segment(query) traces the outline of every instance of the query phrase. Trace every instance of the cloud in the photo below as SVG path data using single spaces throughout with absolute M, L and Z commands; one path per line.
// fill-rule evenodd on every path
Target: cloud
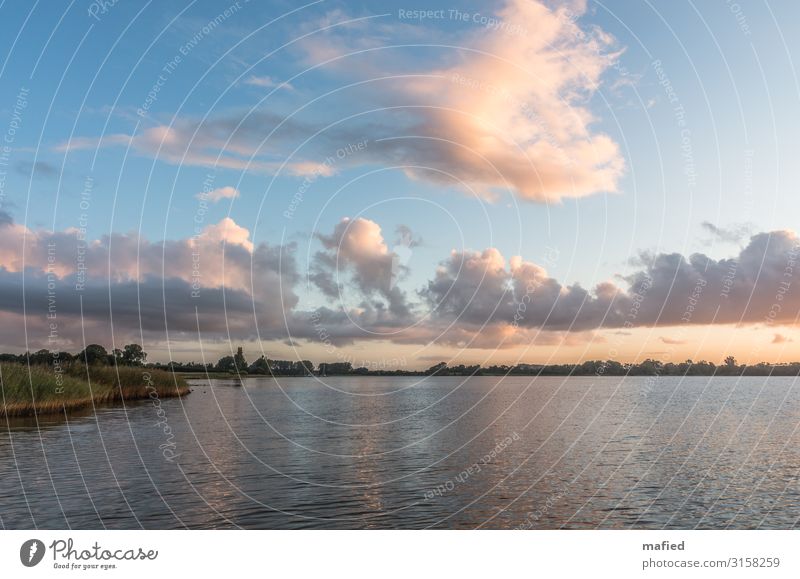
M 626 329 L 635 327 L 678 326 L 690 324 L 794 324 L 800 312 L 800 292 L 792 291 L 792 281 L 800 272 L 800 239 L 790 230 L 756 234 L 736 258 L 715 260 L 700 253 L 686 257 L 676 254 L 641 255 L 640 260 L 646 265 L 623 278 L 624 286 L 604 281 L 588 291 L 577 284 L 565 286 L 549 276 L 544 268 L 518 257 L 507 260 L 494 248 L 478 252 L 454 252 L 442 264 L 421 294 L 436 318 L 478 328 L 493 326 L 563 331 L 585 331 L 603 328 Z
M 22 274 L 0 270 L 0 310 L 16 315 L 17 341 L 24 322 L 44 330 L 37 334 L 29 333 L 30 342 L 41 345 L 50 344 L 47 314 L 52 303 L 48 301 L 48 292 L 52 292 L 58 323 L 58 348 L 81 344 L 84 326 L 88 324 L 87 336 L 94 342 L 114 334 L 134 339 L 140 332 L 155 340 L 186 340 L 217 339 L 229 336 L 234 339 L 254 339 L 257 335 L 257 325 L 264 337 L 279 338 L 283 333 L 282 316 L 266 301 L 254 301 L 249 293 L 238 289 L 208 288 L 195 294 L 191 283 L 178 278 L 146 276 L 141 279 L 117 282 L 91 278 L 77 290 L 78 276 L 51 279 L 41 272 L 29 272 L 24 276 L 26 289 L 22 289 Z M 24 317 L 17 312 L 22 311 L 23 295 L 28 314 Z M 23 346 L 15 340 L 11 342 L 17 347 Z
M 797 261 L 800 248 L 800 241 L 793 231 L 778 231 L 754 234 L 735 258 L 715 260 L 701 253 L 686 258 L 678 254 L 643 255 L 642 259 L 648 263 L 647 267 L 626 278 L 630 288 L 650 284 L 639 310 L 640 324 L 665 325 L 721 323 L 726 324 L 747 323 L 786 324 L 794 322 L 800 308 L 800 294 L 791 288 L 793 279 L 800 274 L 800 265 Z
M 320 234 L 316 235 L 324 249 L 315 254 L 310 280 L 329 298 L 342 300 L 341 283 L 339 278 L 343 275 L 349 275 L 349 282 L 366 298 L 380 297 L 384 299 L 390 313 L 400 318 L 408 317 L 410 312 L 405 293 L 393 282 L 407 270 L 400 256 L 394 251 L 390 251 L 384 239 L 381 228 L 376 222 L 363 218 L 343 218 L 335 227 L 330 235 Z M 380 309 L 384 305 L 373 302 L 371 307 Z M 363 303 L 360 307 L 367 310 L 370 306 Z
M 792 231 L 775 231 L 754 235 L 735 257 L 717 260 L 699 253 L 685 257 L 679 254 L 640 254 L 636 270 L 613 281 L 605 281 L 587 289 L 578 284 L 565 285 L 551 276 L 544 267 L 518 256 L 507 258 L 495 247 L 477 251 L 454 251 L 440 263 L 430 280 L 417 292 L 418 302 L 404 296 L 410 316 L 394 316 L 390 308 L 364 303 L 349 308 L 339 300 L 339 309 L 321 309 L 316 323 L 323 326 L 330 340 L 344 342 L 381 337 L 397 343 L 450 345 L 462 348 L 491 348 L 538 344 L 573 345 L 601 339 L 600 329 L 625 333 L 640 327 L 684 327 L 690 325 L 719 324 L 766 326 L 794 325 L 800 312 L 800 292 L 793 291 L 793 278 L 800 274 L 800 238 Z M 358 223 L 342 220 L 330 236 L 322 236 L 327 250 L 322 253 L 329 269 L 352 272 L 353 278 L 342 281 L 376 293 L 386 277 L 388 251 L 377 224 L 367 221 Z M 312 321 L 307 320 L 291 329 L 313 340 Z M 681 345 L 683 340 L 666 336 L 659 340 L 668 345 Z
M 226 187 L 217 188 L 208 192 L 200 192 L 195 196 L 197 199 L 210 201 L 214 203 L 218 202 L 223 199 L 231 199 L 238 198 L 240 194 L 239 190 L 231 186 L 224 186 Z
M 721 228 L 707 221 L 701 222 L 701 227 L 706 231 L 711 234 L 714 239 L 720 242 L 738 244 L 747 238 L 747 237 L 750 232 L 750 226 L 746 224 L 740 224 L 728 229 Z
M 410 91 L 434 106 L 425 117 L 429 138 L 454 140 L 458 146 L 440 146 L 441 141 L 432 141 L 440 156 L 430 157 L 439 168 L 480 187 L 514 190 L 521 198 L 539 201 L 557 201 L 565 197 L 579 197 L 603 191 L 614 191 L 625 166 L 617 146 L 606 134 L 592 132 L 594 118 L 585 104 L 600 85 L 600 77 L 615 60 L 617 54 L 609 50 L 612 42 L 606 35 L 583 32 L 575 22 L 537 2 L 517 0 L 507 3 L 497 14 L 498 20 L 523 24 L 529 32 L 523 35 L 483 34 L 475 43 L 478 52 L 466 54 L 457 65 L 435 71 L 444 81 L 423 81 L 412 83 Z M 421 165 L 429 164 L 420 156 Z
M 184 117 L 169 125 L 151 127 L 136 135 L 115 134 L 100 138 L 77 137 L 56 147 L 63 152 L 97 147 L 130 144 L 136 152 L 169 162 L 272 173 L 280 170 L 293 175 L 313 175 L 325 166 L 323 160 L 349 144 L 369 139 L 370 146 L 338 163 L 337 167 L 375 165 L 400 167 L 411 178 L 455 187 L 492 199 L 505 190 L 525 200 L 545 202 L 615 191 L 626 166 L 615 140 L 598 129 L 589 104 L 619 56 L 613 37 L 595 27 L 584 31 L 576 21 L 584 9 L 581 4 L 553 8 L 533 0 L 508 0 L 493 14 L 497 21 L 518 24 L 523 33 L 512 34 L 476 27 L 447 41 L 458 48 L 422 55 L 416 50 L 396 51 L 390 56 L 379 48 L 389 40 L 405 41 L 425 35 L 425 29 L 405 22 L 390 26 L 362 23 L 331 27 L 296 43 L 304 59 L 319 66 L 308 73 L 335 75 L 337 83 L 348 82 L 353 86 L 325 98 L 328 119 L 297 109 L 293 114 L 279 114 L 271 102 L 268 110 L 232 111 L 204 121 Z M 252 77 L 247 81 L 265 86 L 277 82 L 269 77 Z M 333 23 L 348 19 L 339 10 L 325 17 Z M 287 151 L 296 149 L 296 155 L 281 169 Z
M 294 256 L 294 246 L 255 245 L 249 238 L 249 231 L 227 218 L 208 226 L 195 238 L 154 242 L 132 234 L 114 234 L 94 240 L 82 240 L 77 230 L 54 232 L 35 230 L 13 223 L 0 227 L 0 311 L 12 333 L 0 332 L 0 340 L 19 349 L 19 330 L 29 323 L 31 343 L 50 348 L 48 323 L 54 319 L 58 321 L 58 340 L 60 344 L 79 345 L 85 329 L 88 339 L 103 340 L 112 334 L 134 338 L 141 332 L 153 339 L 198 340 L 198 330 L 204 339 L 252 339 L 259 335 L 266 339 L 280 339 L 286 336 L 285 321 L 300 300 L 294 290 L 299 279 Z
M 58 176 L 60 172 L 59 168 L 47 162 L 41 161 L 32 162 L 28 161 L 18 161 L 15 166 L 16 171 L 22 175 L 29 176 L 33 178 L 37 177 L 52 178 Z
M 795 341 L 794 340 L 783 335 L 778 333 L 776 333 L 773 338 L 771 342 L 773 344 L 782 344 L 787 343 Z
M 407 225 L 401 224 L 395 228 L 395 246 L 403 246 L 411 249 L 423 246 L 423 241 L 420 237 L 416 236 L 412 230 Z
M 598 192 L 615 191 L 625 166 L 617 145 L 609 136 L 591 129 L 595 119 L 587 104 L 600 85 L 602 76 L 620 56 L 611 37 L 598 29 L 583 31 L 576 22 L 582 7 L 550 9 L 544 3 L 528 0 L 509 0 L 495 13 L 496 21 L 519 24 L 525 34 L 476 31 L 451 43 L 465 48 L 443 57 L 453 62 L 421 68 L 418 62 L 394 64 L 399 77 L 371 84 L 364 97 L 390 109 L 385 118 L 374 121 L 376 146 L 367 153 L 372 159 L 404 166 L 411 177 L 452 185 L 459 180 L 481 194 L 492 196 L 496 190 L 510 190 L 526 200 L 557 201 L 566 197 L 580 197 Z M 388 59 L 382 51 L 365 51 L 362 42 L 335 29 L 304 42 L 317 65 L 324 59 L 341 58 L 337 63 L 326 63 L 326 70 L 353 75 L 361 71 L 370 79 Z
M 386 241 L 380 224 L 365 218 L 343 218 L 328 232 L 314 237 L 321 248 L 313 254 L 308 275 L 309 287 L 330 298 L 327 306 L 311 309 L 302 302 L 295 245 L 254 244 L 249 231 L 230 218 L 208 225 L 197 237 L 153 242 L 138 235 L 117 233 L 84 242 L 76 229 L 53 232 L 29 228 L 0 213 L 0 343 L 18 348 L 48 346 L 48 312 L 56 307 L 60 340 L 78 346 L 85 330 L 88 340 L 101 341 L 113 333 L 134 338 L 140 331 L 151 339 L 190 340 L 205 339 L 299 340 L 339 344 L 380 340 L 401 344 L 434 344 L 464 348 L 490 348 L 538 345 L 575 346 L 604 339 L 600 331 L 628 332 L 637 327 L 682 327 L 687 325 L 722 324 L 780 327 L 795 324 L 800 310 L 800 292 L 795 291 L 795 276 L 800 275 L 800 238 L 791 230 L 755 234 L 735 257 L 715 260 L 703 254 L 641 254 L 635 271 L 589 288 L 561 283 L 543 267 L 520 256 L 506 257 L 497 249 L 453 251 L 439 263 L 425 284 L 415 292 L 393 283 L 399 269 L 408 268 Z M 20 328 L 27 323 L 30 344 L 19 344 Z M 659 338 L 663 344 L 680 345 L 683 340 L 667 335 Z M 414 240 L 413 231 L 400 227 L 399 237 Z M 773 343 L 785 343 L 791 339 L 775 332 Z
M 132 142 L 133 136 L 122 134 L 109 134 L 102 137 L 72 137 L 67 141 L 60 143 L 54 147 L 53 151 L 60 152 L 67 152 L 81 150 L 88 150 L 101 147 L 114 146 L 125 146 Z
M 663 337 L 663 336 L 659 338 L 662 343 L 669 345 L 683 345 L 687 343 L 687 341 L 683 340 L 670 338 L 668 337 Z
M 626 297 L 623 291 L 609 283 L 599 284 L 592 293 L 577 284 L 565 287 L 549 276 L 543 267 L 516 256 L 508 260 L 494 247 L 480 252 L 452 252 L 449 258 L 440 265 L 434 277 L 420 293 L 436 318 L 456 320 L 476 327 L 499 324 L 512 328 L 545 328 L 549 330 L 563 330 L 580 331 L 594 329 L 604 326 L 621 326 Z
M 175 277 L 207 287 L 223 286 L 249 290 L 251 260 L 257 253 L 248 230 L 240 226 L 231 218 L 225 218 L 217 223 L 208 225 L 195 238 L 152 242 L 134 234 L 110 234 L 95 240 L 82 240 L 79 229 L 70 229 L 56 232 L 30 229 L 22 224 L 12 223 L 0 227 L 0 267 L 11 272 L 36 271 L 49 271 L 60 277 L 65 277 L 83 268 L 89 277 L 119 281 L 137 280 L 149 275 Z
M 283 163 L 278 143 L 286 144 L 289 136 L 297 133 L 293 123 L 282 123 L 284 118 L 272 114 L 255 112 L 241 120 L 219 119 L 202 122 L 195 119 L 177 119 L 170 125 L 161 125 L 148 128 L 137 134 L 112 134 L 101 137 L 74 137 L 55 146 L 54 151 L 66 153 L 112 146 L 129 146 L 140 155 L 154 158 L 171 164 L 219 168 L 273 174 L 280 170 L 289 175 L 327 175 L 331 173 L 326 165 L 308 160 Z M 276 129 L 281 125 L 281 130 L 269 144 L 264 142 L 271 126 Z
M 267 88 L 273 88 L 277 87 L 288 90 L 294 90 L 294 87 L 289 83 L 278 81 L 269 76 L 260 76 L 252 75 L 244 81 L 245 84 L 255 86 Z

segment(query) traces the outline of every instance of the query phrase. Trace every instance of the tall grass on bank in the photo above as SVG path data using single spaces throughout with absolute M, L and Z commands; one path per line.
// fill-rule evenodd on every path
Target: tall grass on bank
M 46 413 L 57 413 L 97 405 L 155 397 L 162 398 L 182 396 L 189 392 L 189 387 L 183 378 L 166 371 L 141 367 L 119 366 L 88 366 L 78 363 L 55 370 L 52 366 L 2 363 L 0 367 L 0 416 L 29 416 Z

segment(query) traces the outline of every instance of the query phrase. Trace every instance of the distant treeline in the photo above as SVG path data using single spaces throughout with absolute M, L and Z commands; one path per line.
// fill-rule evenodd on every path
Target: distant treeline
M 298 376 L 322 375 L 423 376 L 427 375 L 450 376 L 490 375 L 559 376 L 740 376 L 800 376 L 800 362 L 777 364 L 762 362 L 755 364 L 738 364 L 734 357 L 728 356 L 720 366 L 707 361 L 662 362 L 650 359 L 637 364 L 614 361 L 588 361 L 578 364 L 529 364 L 481 366 L 477 365 L 449 365 L 443 361 L 423 371 L 396 369 L 370 369 L 366 367 L 354 367 L 350 361 L 316 364 L 308 360 L 277 360 L 262 356 L 252 363 L 248 363 L 240 346 L 234 355 L 221 357 L 216 364 L 192 362 L 147 363 L 147 354 L 139 344 L 130 344 L 121 349 L 113 349 L 110 353 L 101 345 L 93 344 L 77 354 L 44 350 L 22 354 L 0 354 L 0 362 L 10 362 L 36 365 L 67 366 L 74 362 L 93 365 L 141 366 L 183 373 L 224 373 L 246 375 Z

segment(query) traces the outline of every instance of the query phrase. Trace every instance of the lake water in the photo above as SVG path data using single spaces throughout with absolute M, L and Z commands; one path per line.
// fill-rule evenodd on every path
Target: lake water
M 791 528 L 800 526 L 800 389 L 794 378 L 701 378 L 489 377 L 461 378 L 365 377 L 253 379 L 193 381 L 194 392 L 185 398 L 162 400 L 160 414 L 150 400 L 76 416 L 12 422 L 0 428 L 0 527 L 7 528 L 478 528 Z

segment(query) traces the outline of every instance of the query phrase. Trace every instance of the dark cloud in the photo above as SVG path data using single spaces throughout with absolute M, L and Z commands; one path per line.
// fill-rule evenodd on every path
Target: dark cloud
M 342 219 L 330 233 L 316 236 L 323 248 L 314 255 L 308 280 L 312 286 L 331 298 L 331 305 L 311 311 L 303 309 L 297 289 L 302 278 L 297 269 L 294 246 L 252 245 L 248 231 L 229 219 L 207 226 L 196 239 L 152 242 L 135 235 L 113 234 L 80 246 L 74 232 L 35 231 L 14 223 L 6 213 L 0 216 L 0 342 L 20 349 L 21 328 L 27 323 L 31 344 L 47 342 L 49 313 L 56 313 L 60 340 L 80 345 L 84 332 L 89 340 L 100 341 L 111 335 L 137 337 L 140 333 L 152 340 L 242 339 L 291 340 L 344 344 L 365 340 L 380 340 L 403 344 L 444 344 L 467 348 L 491 348 L 527 344 L 579 344 L 603 338 L 595 333 L 603 328 L 625 333 L 634 327 L 712 324 L 794 325 L 800 312 L 800 293 L 795 288 L 800 269 L 800 239 L 791 231 L 755 234 L 734 258 L 715 260 L 705 255 L 641 254 L 638 267 L 617 285 L 606 281 L 587 289 L 578 284 L 563 285 L 542 267 L 519 257 L 507 259 L 496 249 L 454 252 L 437 267 L 431 280 L 412 296 L 392 283 L 399 255 L 388 248 L 378 224 L 366 219 Z M 665 345 L 682 343 L 668 335 L 660 338 Z M 776 333 L 774 343 L 785 343 L 789 339 Z
M 800 311 L 800 291 L 793 290 L 795 278 L 800 275 L 800 241 L 793 232 L 776 231 L 754 235 L 735 259 L 715 260 L 702 254 L 694 254 L 686 258 L 679 254 L 642 255 L 640 261 L 646 266 L 623 278 L 628 287 L 618 287 L 609 283 L 598 284 L 590 291 L 578 285 L 563 286 L 535 264 L 515 258 L 509 264 L 497 250 L 491 249 L 481 253 L 455 252 L 442 264 L 434 278 L 421 293 L 436 318 L 472 324 L 513 324 L 520 327 L 578 331 L 606 328 L 628 328 L 640 326 L 675 326 L 685 324 L 731 323 L 794 323 Z
M 489 249 L 482 252 L 453 252 L 448 260 L 442 263 L 435 276 L 421 292 L 435 318 L 454 320 L 475 325 L 496 324 L 512 325 L 524 328 L 545 328 L 549 330 L 566 330 L 581 331 L 605 326 L 618 327 L 622 325 L 627 296 L 609 284 L 600 284 L 593 293 L 576 284 L 566 287 L 547 275 L 546 271 L 538 265 L 515 258 L 509 265 L 497 249 Z
M 708 221 L 705 221 L 700 224 L 703 229 L 712 235 L 713 239 L 720 242 L 738 244 L 746 239 L 751 230 L 750 226 L 745 224 L 739 224 L 729 228 L 721 228 Z
M 143 334 L 156 340 L 177 339 L 198 339 L 198 331 L 205 339 L 252 338 L 278 339 L 286 336 L 285 317 L 300 301 L 295 292 L 298 279 L 293 246 L 253 245 L 249 240 L 249 232 L 228 218 L 207 227 L 194 239 L 152 242 L 135 235 L 113 234 L 91 242 L 81 242 L 74 232 L 33 231 L 13 222 L 0 230 L 0 309 L 17 329 L 16 339 L 12 336 L 11 346 L 19 347 L 19 330 L 25 321 L 34 325 L 48 320 L 49 313 L 58 317 L 58 338 L 69 343 L 79 340 L 85 327 L 97 336 Z M 30 338 L 46 339 L 48 332 L 46 322 L 41 331 Z
M 43 161 L 38 161 L 34 162 L 28 161 L 18 161 L 15 166 L 16 171 L 20 174 L 34 178 L 40 177 L 45 178 L 53 178 L 58 176 L 61 170 L 56 166 L 50 163 Z
M 404 246 L 412 249 L 423 246 L 423 241 L 421 237 L 415 235 L 411 228 L 404 224 L 400 224 L 395 229 L 395 246 Z
M 138 281 L 113 282 L 93 279 L 77 290 L 78 279 L 73 275 L 60 279 L 29 271 L 24 274 L 24 293 L 22 287 L 23 273 L 0 270 L 0 311 L 16 315 L 17 341 L 24 321 L 41 330 L 28 333 L 31 343 L 47 348 L 49 343 L 49 324 L 56 321 L 58 343 L 80 344 L 86 327 L 90 329 L 88 339 L 93 340 L 114 334 L 117 339 L 134 339 L 142 334 L 150 340 L 198 341 L 208 339 L 285 339 L 284 312 L 279 299 L 267 292 L 257 300 L 244 290 L 220 288 L 205 288 L 197 292 L 188 281 L 175 278 L 164 279 L 150 276 Z M 23 295 L 26 314 L 23 320 Z

